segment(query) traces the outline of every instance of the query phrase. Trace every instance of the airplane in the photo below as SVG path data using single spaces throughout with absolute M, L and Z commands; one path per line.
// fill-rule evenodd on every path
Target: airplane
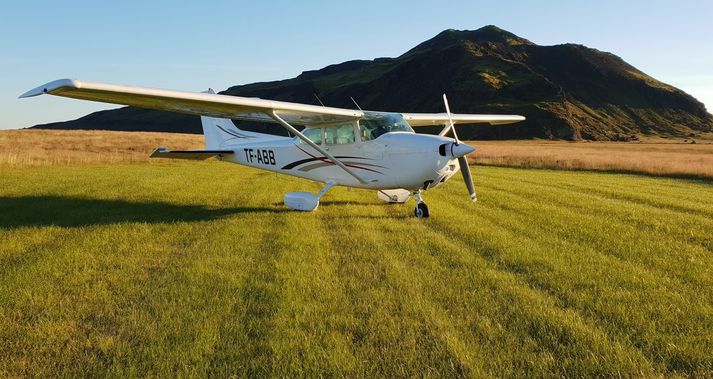
M 316 194 L 301 191 L 284 194 L 284 204 L 291 209 L 301 211 L 315 211 L 321 199 L 333 185 L 376 190 L 378 199 L 391 203 L 404 203 L 415 196 L 414 215 L 419 218 L 429 218 L 429 211 L 421 192 L 440 186 L 460 170 L 472 202 L 477 199 L 466 155 L 476 150 L 458 139 L 455 124 L 487 123 L 497 125 L 524 121 L 525 117 L 517 115 L 451 114 L 445 93 L 443 97 L 446 113 L 405 113 L 366 111 L 217 94 L 212 90 L 200 93 L 126 86 L 61 78 L 21 94 L 20 99 L 44 94 L 174 112 L 201 116 L 206 150 L 171 150 L 160 147 L 151 153 L 151 158 L 206 159 L 214 157 L 220 160 L 320 182 L 325 186 Z M 236 127 L 232 120 L 278 123 L 295 137 L 286 137 L 243 130 Z M 438 135 L 416 134 L 413 127 L 444 126 Z M 305 126 L 301 131 L 294 126 Z

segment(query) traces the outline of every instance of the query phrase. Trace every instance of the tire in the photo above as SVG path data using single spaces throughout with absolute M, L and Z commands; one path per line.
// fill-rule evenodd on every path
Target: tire
M 429 216 L 429 211 L 427 206 L 425 203 L 421 202 L 422 203 L 417 203 L 416 207 L 414 211 L 414 215 L 418 218 L 428 218 Z

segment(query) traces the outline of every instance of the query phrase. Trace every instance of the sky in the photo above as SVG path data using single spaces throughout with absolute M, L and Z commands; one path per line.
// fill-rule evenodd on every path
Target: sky
M 632 65 L 657 79 L 682 89 L 713 109 L 713 1 L 680 0 L 520 1 L 387 1 L 201 1 L 127 0 L 111 2 L 70 0 L 56 1 L 6 0 L 0 14 L 0 129 L 22 128 L 42 123 L 73 119 L 94 111 L 117 106 L 50 96 L 17 99 L 21 93 L 52 80 L 66 78 L 189 91 L 202 91 L 209 87 L 222 90 L 232 85 L 291 78 L 302 72 L 349 60 L 397 56 L 446 29 L 473 30 L 491 23 L 540 45 L 577 43 L 616 54 Z

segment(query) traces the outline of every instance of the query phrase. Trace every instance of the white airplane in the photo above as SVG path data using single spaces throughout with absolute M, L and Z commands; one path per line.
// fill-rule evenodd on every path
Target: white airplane
M 215 94 L 212 90 L 202 93 L 185 92 L 124 86 L 67 79 L 61 79 L 42 85 L 23 94 L 20 99 L 45 94 L 189 114 L 201 116 L 206 150 L 173 151 L 158 147 L 150 156 L 157 158 L 203 159 L 215 157 L 221 160 L 320 182 L 326 185 L 316 194 L 305 192 L 289 192 L 284 197 L 284 203 L 289 208 L 302 211 L 313 211 L 318 207 L 320 198 L 334 185 L 377 190 L 378 198 L 387 202 L 404 203 L 414 196 L 416 200 L 414 214 L 418 217 L 429 217 L 429 211 L 420 192 L 437 187 L 453 176 L 459 167 L 472 201 L 476 202 L 476 194 L 466 156 L 475 150 L 458 139 L 455 127 L 458 123 L 508 124 L 525 120 L 521 115 L 451 114 L 445 93 L 443 97 L 446 113 L 400 113 L 365 111 Z M 292 138 L 240 130 L 230 119 L 278 123 L 296 137 Z M 411 127 L 444 125 L 439 135 L 416 134 Z M 305 126 L 301 132 L 295 125 Z M 451 131 L 453 138 L 445 137 Z

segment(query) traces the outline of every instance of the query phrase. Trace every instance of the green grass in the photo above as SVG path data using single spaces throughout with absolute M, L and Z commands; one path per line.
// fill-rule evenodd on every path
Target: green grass
M 0 184 L 0 376 L 318 376 L 653 376 L 662 374 L 713 375 L 713 187 L 712 182 L 600 173 L 473 167 L 480 201 L 471 205 L 459 177 L 425 195 L 433 216 L 428 221 L 412 218 L 412 205 L 381 204 L 372 191 L 332 189 L 314 214 L 287 211 L 281 203 L 283 192 L 320 189 L 318 184 L 218 162 L 192 163 L 159 163 L 1 169 Z

